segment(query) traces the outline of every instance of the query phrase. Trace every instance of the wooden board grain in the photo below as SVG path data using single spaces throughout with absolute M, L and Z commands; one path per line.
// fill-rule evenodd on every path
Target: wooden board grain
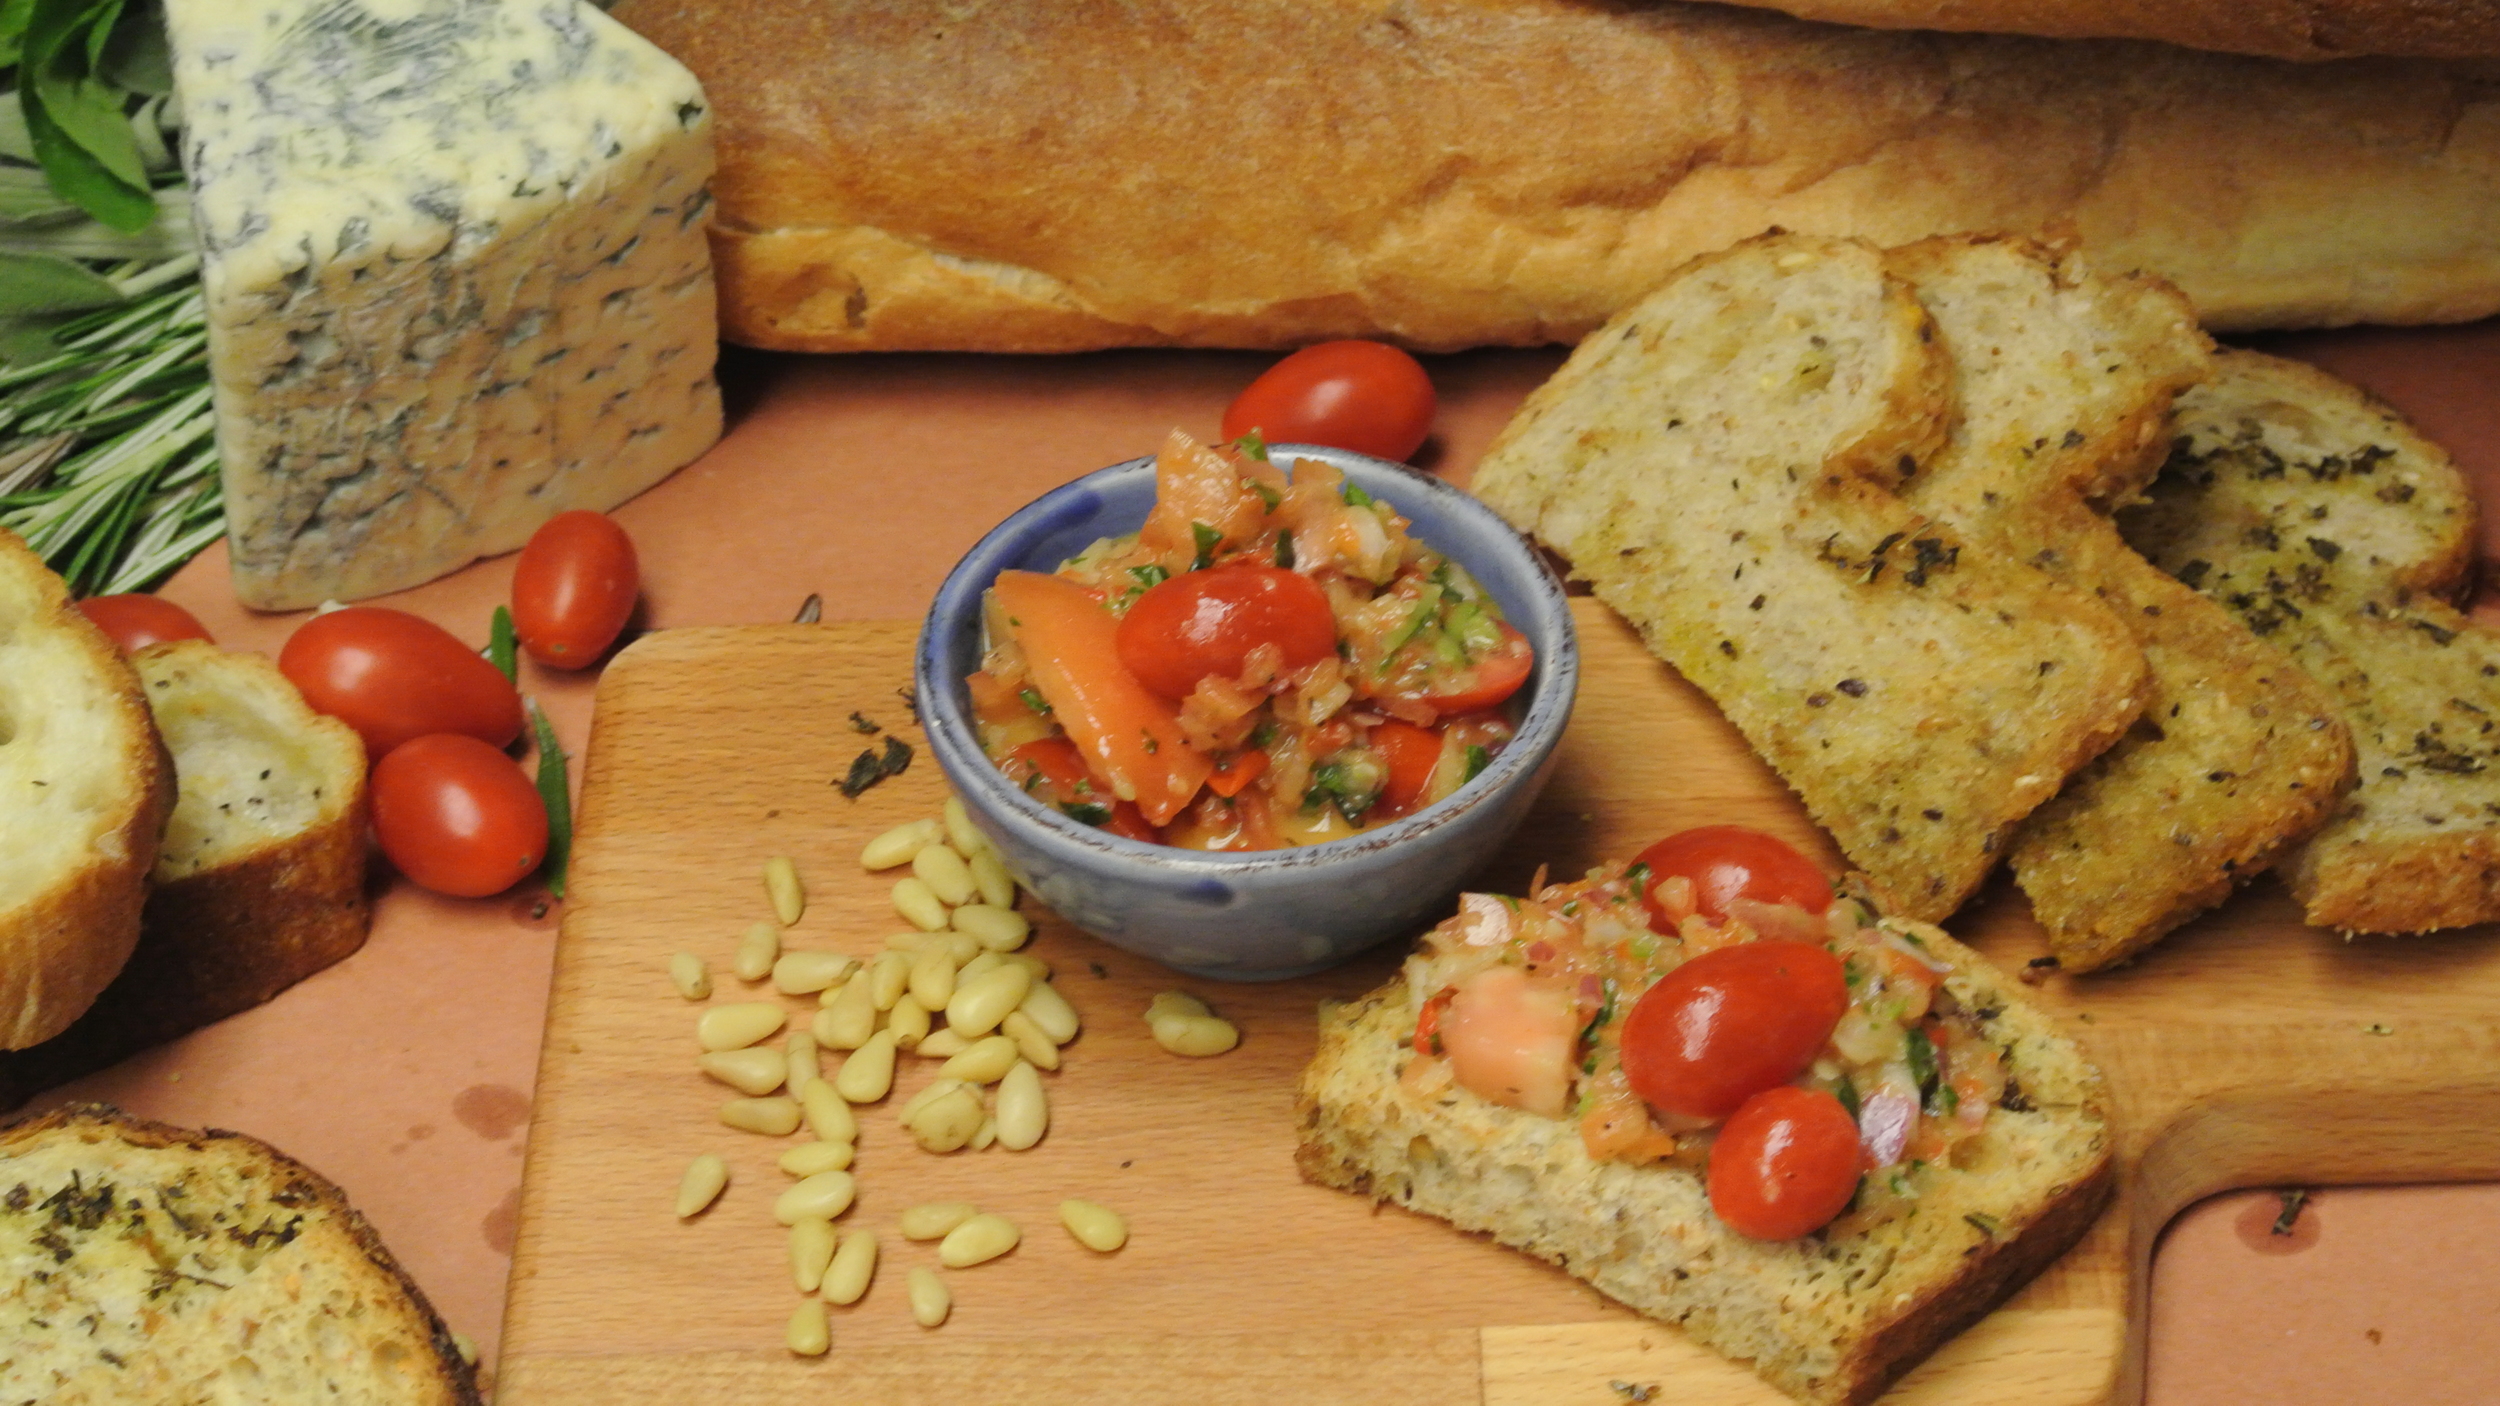
M 769 913 L 759 873 L 772 854 L 796 860 L 810 896 L 788 945 L 871 954 L 900 923 L 858 848 L 889 825 L 936 812 L 943 781 L 925 761 L 852 801 L 831 786 L 868 739 L 847 721 L 855 711 L 916 743 L 905 701 L 912 629 L 886 623 L 667 631 L 611 663 L 601 686 L 533 1122 L 498 1396 L 508 1406 L 643 1399 L 778 1402 L 1354 1402 L 1613 1403 L 1652 1383 L 1659 1401 L 1768 1406 L 1784 1400 L 1744 1371 L 1614 1307 L 1569 1277 L 1438 1223 L 1300 1183 L 1292 1171 L 1291 1087 L 1311 1047 L 1315 1003 L 1375 985 L 1401 954 L 1386 951 L 1310 979 L 1252 987 L 1189 982 L 1043 918 L 1035 945 L 1087 1022 L 1051 1085 L 1051 1135 L 1033 1151 L 930 1156 L 911 1146 L 887 1106 L 862 1110 L 858 1200 L 844 1223 L 888 1228 L 877 1284 L 860 1304 L 835 1310 L 832 1354 L 801 1361 L 779 1346 L 795 1295 L 772 1203 L 783 1142 L 734 1133 L 714 1121 L 726 1091 L 695 1072 L 694 1009 L 670 990 L 665 963 L 681 949 L 710 961 L 717 1001 L 750 994 L 728 971 L 738 933 Z M 2076 1406 L 2141 1396 L 2140 1300 L 2155 1237 L 2178 1208 L 2216 1189 L 2255 1184 L 2500 1178 L 2500 950 L 2487 931 L 2358 943 L 2300 926 L 2289 900 L 2262 882 L 2126 970 L 2040 988 L 2111 1076 L 2124 1138 L 2121 1201 L 2074 1253 L 1907 1378 L 1890 1400 Z M 1550 790 L 1484 886 L 1519 892 L 1540 864 L 1567 873 L 1687 824 L 1755 823 L 1833 859 L 1798 807 L 1710 707 L 1601 609 L 1583 601 L 1584 691 Z M 936 1256 L 889 1231 L 906 1205 L 970 1199 L 1023 1225 L 1025 1243 L 1005 1260 L 948 1275 L 957 1308 L 944 1328 L 919 1329 L 904 1302 L 905 1271 Z M 1193 988 L 1244 1029 L 1242 1048 L 1216 1060 L 1182 1061 L 1153 1047 L 1138 1016 L 1152 992 Z M 1951 926 L 2008 967 L 2046 950 L 2019 899 L 2001 882 Z M 1130 1216 L 1132 1243 L 1109 1257 L 1081 1249 L 1056 1226 L 1055 1205 L 1088 1196 Z M 707 1215 L 680 1225 L 666 1211 L 683 1166 L 706 1150 L 730 1159 L 732 1187 Z M 930 1062 L 906 1060 L 896 1102 L 931 1077 Z

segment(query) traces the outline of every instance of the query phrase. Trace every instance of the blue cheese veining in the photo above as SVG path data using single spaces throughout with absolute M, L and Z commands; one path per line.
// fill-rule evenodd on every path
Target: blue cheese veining
M 402 589 L 524 542 L 537 525 L 563 509 L 614 507 L 700 454 L 719 436 L 715 310 L 704 227 L 712 162 L 709 107 L 695 79 L 658 49 L 578 0 L 173 0 L 167 6 L 201 249 L 234 581 L 246 604 L 280 610 Z

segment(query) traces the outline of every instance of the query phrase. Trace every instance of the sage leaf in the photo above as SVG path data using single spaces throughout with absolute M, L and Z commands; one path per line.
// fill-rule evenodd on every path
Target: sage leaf
M 47 254 L 0 252 L 0 317 L 26 317 L 104 307 L 123 302 L 123 295 L 112 282 L 73 260 Z

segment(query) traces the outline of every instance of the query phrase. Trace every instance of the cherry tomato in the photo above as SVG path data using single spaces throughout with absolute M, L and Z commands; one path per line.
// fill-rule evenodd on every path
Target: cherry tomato
M 377 761 L 411 738 L 433 733 L 462 733 L 499 748 L 518 737 L 524 720 L 518 690 L 494 666 L 433 621 L 385 607 L 356 606 L 313 617 L 297 629 L 279 653 L 279 667 L 315 710 L 342 719 L 363 737 L 368 757 Z
M 1860 1147 L 1857 1127 L 1836 1097 L 1824 1090 L 1782 1085 L 1755 1094 L 1728 1120 L 1711 1148 L 1706 1184 L 1712 1207 L 1722 1221 L 1741 1234 L 1760 1240 L 1790 1240 L 1823 1227 L 1842 1211 L 1853 1197 L 1860 1173 Z
M 1728 901 L 1738 898 L 1793 904 L 1819 916 L 1829 907 L 1832 897 L 1831 881 L 1815 863 L 1777 838 L 1739 825 L 1711 825 L 1681 831 L 1650 846 L 1637 859 L 1651 870 L 1642 894 L 1659 931 L 1673 931 L 1675 924 L 1650 893 L 1662 879 L 1681 876 L 1693 881 L 1698 912 L 1715 922 L 1726 920 Z
M 560 513 L 537 530 L 519 555 L 512 586 L 512 618 L 520 644 L 537 663 L 560 669 L 581 669 L 595 662 L 619 636 L 632 614 L 638 595 L 638 565 L 634 546 L 622 528 L 606 515 L 584 509 Z
M 489 744 L 458 733 L 440 733 L 416 737 L 391 750 L 374 769 L 371 788 L 373 821 L 382 849 L 400 871 L 423 888 L 457 897 L 483 897 L 505 891 L 534 871 L 544 857 L 549 834 L 547 812 L 533 784 L 513 760 Z
M 1172 577 L 1143 592 L 1119 623 L 1115 643 L 1120 662 L 1150 691 L 1170 700 L 1186 699 L 1205 676 L 1236 677 L 1251 650 L 1264 642 L 1279 646 L 1287 669 L 1298 668 L 1333 654 L 1337 643 L 1336 622 L 1324 591 L 1308 578 L 1288 570 L 1251 563 L 1233 563 Z
M 1159 843 L 1161 838 L 1134 802 L 1111 798 L 1095 786 L 1075 746 L 1065 737 L 1053 737 L 1018 746 L 1010 751 L 1003 770 L 1038 802 L 1058 809 L 1072 818 L 1142 842 Z
M 1841 961 L 1826 949 L 1806 942 L 1767 939 L 1716 949 L 1676 967 L 1643 993 L 1627 1016 L 1621 1038 L 1622 1065 L 1630 1086 L 1643 1100 L 1671 1114 L 1714 1120 L 1728 1116 L 1754 1094 L 1797 1077 L 1823 1047 L 1849 1004 Z
M 1429 689 L 1408 695 L 1445 715 L 1486 710 L 1505 702 L 1525 683 L 1534 663 L 1534 650 L 1522 633 L 1506 623 L 1500 625 L 1501 643 L 1456 673 L 1441 677 Z
M 186 609 L 159 596 L 147 594 L 118 594 L 92 597 L 77 602 L 77 607 L 126 655 L 153 644 L 181 640 L 214 641 L 206 628 Z
M 1233 441 L 1257 429 L 1266 441 L 1314 443 L 1402 461 L 1411 457 L 1429 434 L 1436 406 L 1434 389 L 1422 365 L 1399 348 L 1372 341 L 1344 340 L 1313 345 L 1290 354 L 1265 371 L 1231 403 L 1222 420 L 1222 437 Z
M 1387 775 L 1379 800 L 1389 814 L 1405 814 L 1425 794 L 1439 761 L 1443 739 L 1438 731 L 1391 719 L 1371 729 L 1368 742 L 1385 760 Z

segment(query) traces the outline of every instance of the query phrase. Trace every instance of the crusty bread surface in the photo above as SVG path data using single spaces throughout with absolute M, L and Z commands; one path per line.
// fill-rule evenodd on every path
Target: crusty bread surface
M 2109 604 L 2134 635 L 2150 666 L 2148 704 L 2141 722 L 2030 817 L 2016 837 L 2008 861 L 2066 970 L 2091 971 L 2128 958 L 2268 867 L 2281 852 L 2322 823 L 2352 779 L 2351 739 L 2326 691 L 2224 609 L 2157 570 L 2127 546 L 2099 506 L 2131 497 L 2158 470 L 2168 450 L 2173 399 L 2206 376 L 2210 347 L 2184 297 L 2155 279 L 2097 274 L 2074 256 L 2013 240 L 1945 237 L 1891 252 L 1890 267 L 1915 286 L 1955 364 L 1961 414 L 1949 445 L 1904 487 L 1909 504 L 1951 522 L 1987 549 L 2020 558 Z
M 1736 0 L 1815 20 L 1892 29 L 1925 29 L 2084 38 L 2144 38 L 2198 48 L 2303 60 L 2322 60 L 2374 55 L 2468 58 L 2500 56 L 2500 5 L 2481 0 L 2207 0 Z
M 447 1327 L 337 1187 L 276 1149 L 238 1133 L 192 1131 L 130 1118 L 105 1105 L 75 1105 L 0 1127 L 0 1277 L 18 1288 L 0 1303 L 0 1402 L 12 1406 L 121 1406 L 139 1402 L 368 1403 L 372 1406 L 474 1406 L 480 1395 Z
M 171 767 L 151 722 L 137 678 L 110 641 L 73 606 L 64 583 L 14 535 L 0 528 L 0 1050 L 17 1050 L 53 1037 L 85 1011 L 123 966 L 137 939 L 146 887 L 174 790 Z
M 1308 1179 L 1437 1217 L 1559 1266 L 1640 1313 L 1679 1326 L 1699 1343 L 1747 1364 L 1782 1391 L 1815 1405 L 1872 1401 L 1893 1380 L 2048 1264 L 2087 1231 L 2110 1195 L 2112 1142 L 2101 1077 L 2051 1021 L 1973 952 L 1937 935 L 1928 941 L 1954 968 L 1944 986 L 1982 1021 L 2015 1083 L 1956 1166 L 1932 1168 L 1909 1214 L 1868 1226 L 1847 1213 L 1826 1230 L 1793 1242 L 1756 1242 L 1727 1230 L 1710 1211 L 1702 1178 L 1691 1170 L 1591 1160 L 1573 1122 L 1501 1107 L 1455 1086 L 1424 1094 L 1401 1084 L 1417 1013 L 1403 976 L 1354 1002 L 1322 1008 L 1318 1050 L 1300 1085 L 1298 1167 Z
M 2307 65 L 2151 44 L 1852 29 L 1720 5 L 1559 0 L 1093 0 L 957 8 L 931 0 L 623 0 L 614 13 L 692 68 L 717 106 L 719 209 L 712 227 L 724 336 L 754 346 L 808 351 L 945 349 L 1046 352 L 1135 345 L 1282 347 L 1338 336 L 1380 336 L 1421 349 L 1576 341 L 1690 259 L 1776 227 L 1896 245 L 1938 233 L 2073 231 L 2097 267 L 2149 270 L 2177 282 L 2215 329 L 2471 319 L 2500 309 L 2500 93 L 2483 67 L 2389 58 Z

